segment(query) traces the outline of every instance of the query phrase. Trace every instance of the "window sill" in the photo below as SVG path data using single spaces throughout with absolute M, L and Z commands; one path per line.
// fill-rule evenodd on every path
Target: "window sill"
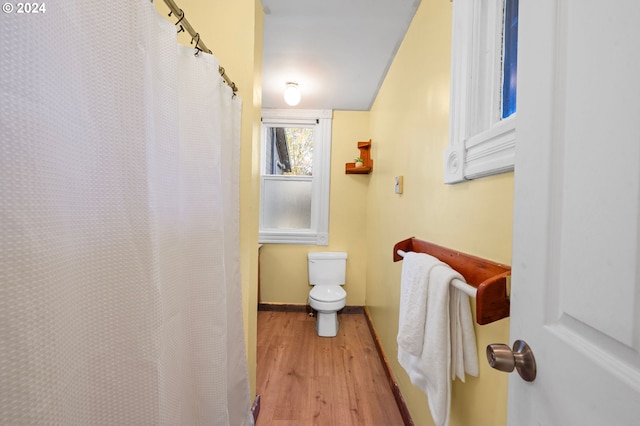
M 311 245 L 328 246 L 328 234 L 324 233 L 292 231 L 288 232 L 279 230 L 273 232 L 265 231 L 259 233 L 259 243 L 262 244 L 272 243 L 277 244 L 290 244 Z
M 516 118 L 515 114 L 497 123 L 489 129 L 468 139 L 464 144 L 460 143 L 455 146 L 450 146 L 445 152 L 445 183 L 451 184 L 492 175 L 513 171 L 515 159 L 515 136 Z

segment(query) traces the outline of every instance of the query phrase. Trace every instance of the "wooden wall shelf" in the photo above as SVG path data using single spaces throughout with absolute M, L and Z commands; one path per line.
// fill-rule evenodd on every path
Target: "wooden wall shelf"
M 354 162 L 348 163 L 345 164 L 345 174 L 368 174 L 372 172 L 373 168 L 373 160 L 371 160 L 370 149 L 371 151 L 371 140 L 364 142 L 358 142 L 357 146 L 360 152 L 359 157 L 363 159 L 363 167 L 356 167 Z
M 478 324 L 484 325 L 508 317 L 510 312 L 510 303 L 507 291 L 507 279 L 511 274 L 511 267 L 500 264 L 423 241 L 413 237 L 396 243 L 393 249 L 393 261 L 397 262 L 404 258 L 397 253 L 398 249 L 407 252 L 425 253 L 437 258 L 459 272 L 470 285 L 477 288 L 476 303 L 476 320 Z

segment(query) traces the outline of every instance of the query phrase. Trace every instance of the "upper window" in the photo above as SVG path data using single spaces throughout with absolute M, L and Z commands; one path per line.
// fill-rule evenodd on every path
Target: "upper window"
M 260 243 L 310 244 L 328 245 L 328 218 L 331 128 L 331 111 L 275 110 L 263 110 L 262 131 L 261 171 L 260 226 Z
M 515 149 L 518 11 L 518 0 L 454 0 L 453 6 L 451 101 L 449 144 L 444 154 L 444 179 L 446 183 L 454 183 L 513 170 Z
M 502 119 L 507 118 L 516 112 L 517 63 L 518 29 L 518 0 L 506 0 L 504 9 L 503 42 L 502 67 Z

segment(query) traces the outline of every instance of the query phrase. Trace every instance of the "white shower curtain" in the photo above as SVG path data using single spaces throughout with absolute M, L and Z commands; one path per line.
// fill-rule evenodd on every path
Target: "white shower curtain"
M 222 81 L 215 58 L 178 45 L 174 26 L 158 15 L 149 0 L 96 2 L 87 0 L 47 2 L 45 14 L 4 13 L 0 30 L 0 338 L 0 425 L 239 425 L 252 424 L 241 310 L 239 262 L 239 151 L 241 102 Z

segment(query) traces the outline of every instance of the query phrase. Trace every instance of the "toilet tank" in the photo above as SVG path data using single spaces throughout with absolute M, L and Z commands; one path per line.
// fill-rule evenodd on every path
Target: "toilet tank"
M 335 284 L 344 285 L 345 281 L 347 252 L 310 252 L 308 256 L 309 283 L 312 285 Z

